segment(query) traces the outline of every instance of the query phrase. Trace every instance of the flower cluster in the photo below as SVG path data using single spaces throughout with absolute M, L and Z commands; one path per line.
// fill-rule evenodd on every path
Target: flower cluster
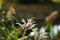
M 48 39 L 48 35 L 49 33 L 44 30 L 46 30 L 43 26 L 39 31 L 39 38 L 40 40 L 44 39 Z
M 11 15 L 16 13 L 15 9 L 11 6 L 10 5 L 9 11 L 8 9 L 6 17 L 9 19 L 10 18 L 11 19 L 13 15 Z M 4 12 L 3 11 L 3 13 L 4 13 Z
M 33 18 L 29 18 L 31 19 L 27 19 L 27 22 L 23 19 L 20 21 L 24 23 L 23 24 L 19 23 L 15 23 L 17 24 L 21 27 L 18 28 L 23 29 L 23 35 L 22 33 L 23 37 L 25 35 L 27 30 L 31 29 L 33 32 L 33 28 L 34 28 L 36 24 L 35 25 L 35 21 L 33 21 Z M 34 32 L 33 36 L 35 34 Z M 21 40 L 21 39 L 22 38 L 18 39 Z M 20 31 L 21 31 L 21 30 L 20 29 Z
M 20 25 L 21 28 L 25 30 L 25 28 L 30 29 L 34 27 L 35 27 L 36 24 L 33 24 L 36 22 L 32 20 L 34 19 L 33 18 L 27 19 L 27 23 L 23 18 L 21 22 L 23 22 L 25 24 L 17 23 L 16 24 Z

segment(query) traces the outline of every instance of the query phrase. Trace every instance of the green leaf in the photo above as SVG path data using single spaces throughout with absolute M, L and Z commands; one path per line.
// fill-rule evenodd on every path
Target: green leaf
M 11 27 L 15 30 L 16 30 L 14 23 L 13 22 Z

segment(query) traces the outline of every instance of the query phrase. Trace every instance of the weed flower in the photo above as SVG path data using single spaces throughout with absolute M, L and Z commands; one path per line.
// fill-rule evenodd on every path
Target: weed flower
M 40 38 L 38 39 L 47 39 L 48 37 L 48 33 L 46 32 L 44 33 L 40 33 Z
M 2 37 L 0 38 L 3 40 L 6 38 Z
M 4 14 L 5 12 L 6 11 L 1 12 Z
M 5 30 L 5 27 L 2 27 L 2 30 Z
M 21 22 L 25 23 L 24 24 L 18 23 L 15 24 L 21 25 L 20 26 L 22 29 L 27 28 L 31 28 L 35 27 L 36 24 L 33 23 L 35 23 L 32 19 L 33 18 L 27 19 L 27 23 L 23 18 Z
M 48 38 L 48 33 L 46 32 L 44 27 L 42 27 L 39 31 L 39 39 L 44 39 Z
M 2 19 L 2 23 L 3 22 L 6 20 Z
M 16 13 L 14 8 L 11 6 L 10 5 L 9 11 L 8 9 L 6 17 L 8 18 L 12 18 L 12 14 L 15 14 Z
M 24 23 L 25 24 L 17 23 L 15 23 L 21 26 L 17 29 L 20 30 L 22 32 L 23 30 L 23 35 L 22 33 L 23 37 L 25 35 L 27 30 L 31 29 L 33 32 L 32 28 L 33 30 L 33 26 L 34 28 L 36 24 L 35 23 L 32 18 L 28 19 L 27 18 L 27 22 L 23 19 L 20 21 Z

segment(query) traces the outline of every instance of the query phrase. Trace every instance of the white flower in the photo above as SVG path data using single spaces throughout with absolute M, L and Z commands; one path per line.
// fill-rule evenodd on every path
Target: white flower
M 33 21 L 31 17 L 30 19 L 27 19 L 28 22 L 32 22 Z
M 13 14 L 17 13 L 15 11 L 15 10 L 12 5 L 11 5 L 9 9 L 12 13 Z
M 30 35 L 34 35 L 36 33 L 32 32 L 31 31 Z
M 49 33 L 46 32 L 44 33 L 40 33 L 40 39 L 43 39 L 48 38 L 47 34 Z
M 22 23 L 26 24 L 25 20 L 23 18 L 21 22 L 24 22 Z
M 15 23 L 18 24 L 23 30 L 25 25 L 25 24 Z
M 58 31 L 60 31 L 60 25 L 58 25 Z
M 3 30 L 6 28 L 2 27 Z
M 4 40 L 4 37 L 1 37 L 2 40 Z
M 17 39 L 20 40 L 22 39 Z
M 30 28 L 36 27 L 35 26 L 36 24 L 32 24 Z
M 6 11 L 1 12 L 4 14 L 5 12 Z
M 55 36 L 58 32 L 58 26 L 56 24 L 54 27 L 54 34 Z
M 11 7 L 10 5 L 9 10 L 7 10 L 6 15 L 6 16 L 10 21 L 12 19 L 14 14 L 16 14 L 15 10 L 12 5 Z
M 20 25 L 21 28 L 26 27 L 31 28 L 35 27 L 36 24 L 33 24 L 36 22 L 32 20 L 32 18 L 28 19 L 27 18 L 27 22 L 23 19 L 20 21 L 24 23 L 25 24 L 17 23 L 16 24 Z
M 3 22 L 6 20 L 2 19 Z
M 41 40 L 42 39 L 48 38 L 47 34 L 48 34 L 45 30 L 45 28 L 43 27 L 39 30 L 39 35 Z
M 45 33 L 45 28 L 43 26 L 39 31 L 39 33 Z

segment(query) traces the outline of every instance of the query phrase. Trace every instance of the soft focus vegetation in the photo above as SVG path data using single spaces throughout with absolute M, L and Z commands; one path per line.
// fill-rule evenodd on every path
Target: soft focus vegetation
M 8 8 L 6 9 L 9 9 L 5 11 L 1 9 L 3 8 L 2 4 L 2 0 L 0 0 L 0 40 L 60 40 L 60 34 L 59 36 L 60 32 L 60 25 L 53 25 L 52 23 L 56 18 L 58 15 L 58 11 L 54 11 L 51 15 L 47 17 L 44 23 L 46 23 L 41 27 L 42 26 L 38 26 L 38 22 L 37 22 L 35 17 L 28 18 L 24 18 L 18 15 L 15 14 L 17 14 L 15 9 L 14 9 L 12 5 Z M 51 1 L 55 3 L 58 2 L 56 3 L 60 3 L 60 1 L 58 0 L 50 0 L 52 1 L 43 0 L 38 0 L 42 3 L 46 3 L 46 1 L 48 2 L 47 3 L 51 2 Z M 15 2 L 18 0 L 6 0 L 4 1 L 11 2 Z M 30 2 L 31 2 L 31 1 L 30 0 Z M 36 2 L 36 1 L 35 0 L 35 2 Z
M 25 20 L 25 19 L 22 18 L 21 20 L 19 16 L 19 18 L 16 16 L 14 16 L 16 13 L 15 9 L 11 6 L 8 11 L 7 9 L 7 12 L 3 11 L 1 12 L 0 17 L 1 17 L 0 20 L 0 40 L 46 40 L 44 39 L 49 40 L 59 40 L 58 35 L 59 32 L 60 34 L 60 28 L 59 30 L 60 26 L 58 25 L 53 26 L 51 23 L 50 25 L 50 23 L 45 25 L 45 26 L 39 28 L 35 22 L 34 20 L 36 19 L 33 17 L 29 19 L 29 18 Z M 57 13 L 55 12 L 54 12 L 55 14 Z M 6 15 L 5 16 L 5 14 L 6 14 Z

